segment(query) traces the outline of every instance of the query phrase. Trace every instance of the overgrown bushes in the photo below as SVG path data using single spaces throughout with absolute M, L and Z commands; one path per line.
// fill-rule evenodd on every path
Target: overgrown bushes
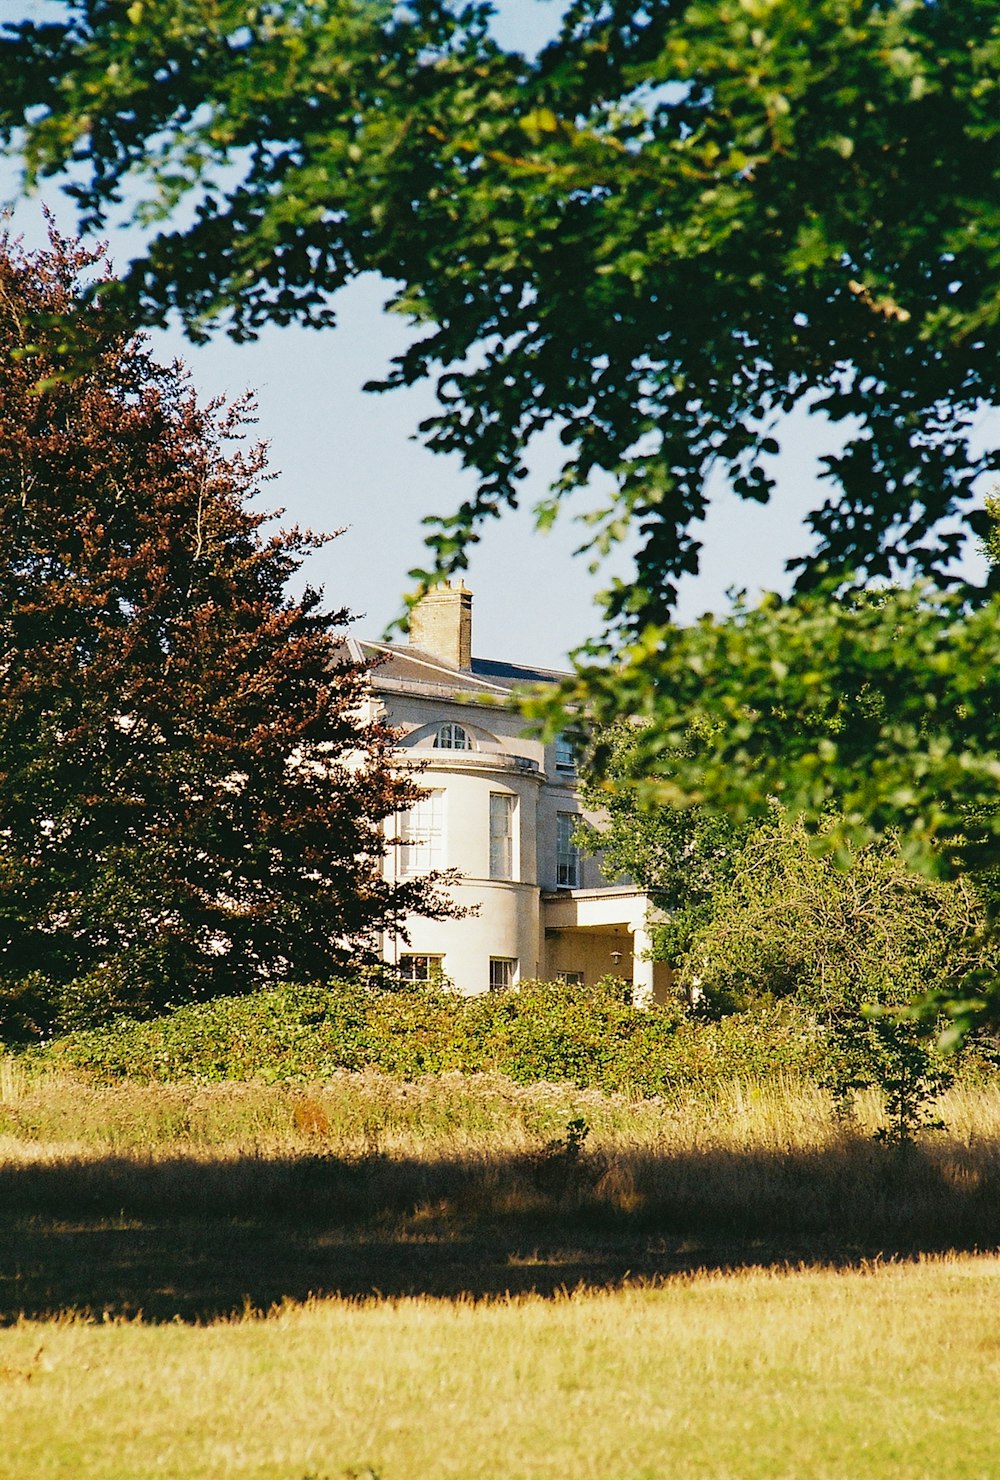
M 674 1005 L 638 1012 L 625 999 L 621 981 L 608 980 L 595 989 L 557 983 L 526 982 L 517 990 L 467 999 L 435 985 L 386 992 L 347 980 L 320 987 L 288 986 L 181 1008 L 152 1022 L 121 1020 L 109 1027 L 78 1032 L 29 1052 L 27 1063 L 82 1071 L 103 1082 L 126 1078 L 149 1081 L 320 1079 L 339 1070 L 371 1068 L 408 1079 L 451 1071 L 500 1073 L 521 1084 L 537 1081 L 566 1082 L 603 1091 L 647 1096 L 734 1079 L 762 1079 L 777 1073 L 813 1078 L 821 1074 L 825 1057 L 823 1038 L 808 1015 L 793 1004 L 764 1004 L 716 1022 L 695 1022 Z

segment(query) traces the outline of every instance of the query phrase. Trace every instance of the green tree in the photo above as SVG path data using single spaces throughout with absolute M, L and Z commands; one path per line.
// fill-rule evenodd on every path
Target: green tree
M 772 809 L 772 817 L 755 827 L 734 854 L 728 877 L 715 888 L 709 922 L 693 936 L 681 971 L 689 985 L 698 987 L 706 1003 L 718 1011 L 741 1010 L 763 996 L 793 996 L 827 1021 L 855 1020 L 865 1005 L 903 1006 L 918 991 L 956 981 L 982 964 L 981 904 L 971 883 L 932 880 L 912 870 L 892 838 L 862 845 L 840 859 L 816 846 L 816 837 L 802 823 Z
M 331 294 L 365 269 L 401 283 L 392 303 L 427 331 L 387 374 L 388 385 L 437 376 L 441 410 L 422 427 L 430 447 L 455 453 L 480 475 L 477 494 L 429 535 L 438 569 L 460 569 L 475 524 L 517 499 L 527 445 L 546 427 L 558 427 L 569 452 L 551 503 L 605 473 L 617 491 L 593 532 L 599 551 L 638 526 L 637 579 L 611 588 L 609 616 L 635 630 L 669 610 L 679 576 L 696 568 L 708 471 L 721 464 L 744 499 L 767 500 L 783 414 L 797 406 L 841 423 L 844 449 L 825 460 L 831 495 L 811 516 L 812 547 L 797 564 L 803 589 L 826 567 L 878 576 L 944 572 L 977 520 L 971 484 L 999 455 L 971 450 L 972 419 L 998 396 L 1000 332 L 1000 22 L 994 0 L 571 0 L 557 38 L 534 59 L 496 43 L 489 3 L 369 0 L 63 0 L 50 19 L 10 21 L 0 37 L 0 133 L 23 147 L 31 183 L 63 174 L 88 229 L 146 185 L 132 216 L 166 225 L 124 280 L 130 306 L 153 321 L 175 308 L 196 336 L 218 322 L 245 338 L 266 322 L 332 323 Z
M 982 542 L 984 554 L 993 570 L 1000 570 L 1000 495 L 994 494 L 985 500 L 985 510 L 989 522 L 985 537 Z
M 776 801 L 789 816 L 810 819 L 818 849 L 847 867 L 859 849 L 892 835 L 894 849 L 925 875 L 974 884 L 982 909 L 980 965 L 964 985 L 954 978 L 925 990 L 922 1013 L 932 1020 L 944 1009 L 954 1018 L 953 1042 L 979 1022 L 1000 1020 L 1000 980 L 996 967 L 1000 926 L 1000 695 L 995 678 L 1000 601 L 971 609 L 958 596 L 919 586 L 906 590 L 821 592 L 784 602 L 774 597 L 721 618 L 706 617 L 694 627 L 650 629 L 616 666 L 595 665 L 584 671 L 563 699 L 587 702 L 598 723 L 610 724 L 623 705 L 637 713 L 630 734 L 627 789 L 617 802 L 627 832 L 630 818 L 674 808 L 682 820 L 660 824 L 676 832 L 703 810 L 749 830 L 767 820 Z M 643 823 L 634 824 L 641 845 Z
M 708 921 L 716 892 L 729 875 L 741 842 L 741 831 L 724 815 L 696 805 L 664 806 L 652 797 L 644 753 L 649 739 L 635 723 L 623 722 L 593 736 L 589 746 L 589 761 L 581 766 L 581 794 L 586 807 L 600 814 L 600 822 L 581 831 L 581 842 L 590 851 L 600 855 L 602 870 L 610 880 L 625 875 L 639 885 L 668 919 L 653 930 L 656 958 L 678 963 L 686 954 L 693 934 Z M 690 759 L 699 749 L 698 736 L 689 735 L 677 752 L 677 759 Z M 673 755 L 660 756 L 657 771 L 661 781 L 671 775 Z
M 772 817 L 754 828 L 734 857 L 726 880 L 715 890 L 707 923 L 693 935 L 679 974 L 689 993 L 711 1012 L 742 1010 L 767 997 L 791 997 L 814 1014 L 829 1036 L 831 1083 L 839 1094 L 873 1084 L 885 1094 L 893 1139 L 906 1139 L 922 1122 L 926 1106 L 947 1077 L 930 1020 L 916 1021 L 897 1012 L 919 992 L 944 994 L 985 964 L 981 903 L 971 883 L 931 880 L 912 870 L 892 838 L 868 843 L 839 858 L 821 850 L 803 822 L 772 811 Z
M 31 184 L 62 175 L 88 229 L 146 184 L 133 216 L 164 227 L 124 277 L 123 300 L 149 321 L 176 309 L 196 337 L 220 323 L 239 339 L 268 321 L 332 323 L 331 295 L 357 272 L 373 270 L 400 284 L 391 302 L 426 332 L 386 374 L 386 386 L 436 377 L 440 408 L 421 428 L 430 447 L 455 454 L 479 475 L 477 493 L 428 536 L 437 570 L 460 570 L 477 524 L 517 500 L 532 439 L 557 427 L 568 454 L 541 519 L 599 474 L 616 490 L 592 529 L 598 555 L 635 530 L 637 579 L 612 585 L 606 606 L 614 640 L 581 666 L 576 693 L 604 725 L 632 712 L 647 724 L 647 772 L 660 799 L 750 818 L 776 794 L 789 809 L 819 818 L 832 803 L 854 843 L 892 826 L 925 866 L 988 868 L 996 855 L 996 686 L 992 660 L 999 607 L 981 592 L 850 594 L 850 584 L 924 575 L 942 586 L 969 530 L 987 533 L 974 480 L 1000 465 L 1000 449 L 974 450 L 973 421 L 1000 398 L 1000 18 L 993 0 L 571 0 L 557 38 L 533 59 L 496 43 L 490 4 L 378 0 L 66 0 L 50 21 L 17 20 L 0 32 L 0 132 L 23 151 Z M 830 494 L 809 518 L 811 548 L 794 563 L 801 597 L 678 634 L 666 625 L 680 575 L 697 569 L 708 473 L 721 465 L 741 498 L 766 501 L 785 414 L 796 407 L 839 424 L 843 450 L 824 459 Z M 701 715 L 717 740 L 710 755 L 665 776 L 661 762 Z
M 789 813 L 818 819 L 835 812 L 839 821 L 826 834 L 829 847 L 863 843 L 895 828 L 907 857 L 930 869 L 986 870 L 1000 858 L 1000 817 L 996 804 L 1000 770 L 1000 705 L 996 680 L 996 643 L 1000 601 L 970 609 L 960 596 L 918 585 L 908 589 L 824 591 L 786 601 L 773 596 L 720 617 L 707 616 L 690 628 L 650 627 L 619 662 L 586 665 L 560 701 L 587 703 L 598 727 L 610 727 L 622 708 L 636 716 L 629 761 L 632 788 L 642 805 L 709 806 L 741 824 L 766 817 L 775 798 Z
M 93 367 L 85 374 L 64 375 L 59 327 L 100 257 L 54 235 L 49 251 L 29 255 L 0 238 L 0 1031 L 16 1037 L 126 1009 L 142 1013 L 187 998 L 246 990 L 288 974 L 322 979 L 411 911 L 437 913 L 446 907 L 430 878 L 396 886 L 383 878 L 384 823 L 419 793 L 391 770 L 392 733 L 363 717 L 366 671 L 346 658 L 341 632 L 347 613 L 326 611 L 316 590 L 293 597 L 286 585 L 318 537 L 294 531 L 264 534 L 266 514 L 247 507 L 265 474 L 262 448 L 241 445 L 249 407 L 198 406 L 180 368 L 155 365 L 139 338 L 123 336 L 100 305 L 90 304 L 75 321 Z

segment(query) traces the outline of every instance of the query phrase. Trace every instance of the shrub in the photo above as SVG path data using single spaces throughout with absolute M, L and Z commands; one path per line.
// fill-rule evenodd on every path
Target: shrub
M 181 1007 L 151 1022 L 120 1019 L 108 1027 L 77 1032 L 26 1053 L 25 1064 L 82 1071 L 97 1081 L 317 1080 L 343 1070 L 370 1068 L 407 1079 L 450 1072 L 503 1074 L 520 1085 L 544 1080 L 643 1098 L 734 1078 L 747 1080 L 781 1076 L 819 1077 L 825 1054 L 824 1040 L 809 1016 L 793 1004 L 770 1004 L 712 1023 L 696 1023 L 674 1004 L 639 1012 L 625 999 L 621 982 L 610 978 L 594 989 L 560 983 L 526 982 L 513 991 L 466 999 L 442 986 L 426 985 L 385 992 L 356 981 L 336 981 L 324 987 L 288 985 L 243 996 Z

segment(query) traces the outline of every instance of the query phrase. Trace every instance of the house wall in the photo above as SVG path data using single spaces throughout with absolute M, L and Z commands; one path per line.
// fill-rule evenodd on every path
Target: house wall
M 519 963 L 519 978 L 539 975 L 541 955 L 538 924 L 537 891 L 529 887 L 480 881 L 476 884 L 458 884 L 451 892 L 457 904 L 475 906 L 476 915 L 440 922 L 415 919 L 408 922 L 409 944 L 400 938 L 389 938 L 383 955 L 394 965 L 404 953 L 443 955 L 442 969 L 446 978 L 464 995 L 477 995 L 490 989 L 490 957 L 513 959 Z
M 431 785 L 431 771 L 448 774 L 451 757 L 460 763 L 451 769 L 460 774 L 465 756 L 501 755 L 520 758 L 536 767 L 541 785 L 536 797 L 532 839 L 524 844 L 521 877 L 538 883 L 543 889 L 556 889 L 556 833 L 558 812 L 572 813 L 593 822 L 596 814 L 585 813 L 578 795 L 576 775 L 557 770 L 554 746 L 521 733 L 524 721 L 517 715 L 473 702 L 464 703 L 446 695 L 427 697 L 404 694 L 383 695 L 385 718 L 401 731 L 399 756 L 401 763 L 411 760 L 429 768 L 425 784 Z M 473 752 L 438 751 L 433 745 L 439 723 L 460 723 L 469 733 L 477 747 Z M 581 855 L 579 888 L 597 888 L 606 884 L 597 858 Z M 467 864 L 457 856 L 449 863 L 464 870 Z
M 582 972 L 585 986 L 594 986 L 607 976 L 618 976 L 628 983 L 632 984 L 635 968 L 632 935 L 623 927 L 620 931 L 603 933 L 588 931 L 545 931 L 542 969 L 540 974 L 547 979 L 556 979 L 565 974 Z M 669 1001 L 675 993 L 674 975 L 668 962 L 656 961 L 652 963 L 652 1002 L 659 1004 Z

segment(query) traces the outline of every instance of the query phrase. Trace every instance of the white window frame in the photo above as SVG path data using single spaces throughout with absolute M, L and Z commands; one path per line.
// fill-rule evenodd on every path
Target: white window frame
M 580 852 L 572 838 L 580 823 L 579 813 L 556 812 L 556 878 L 557 888 L 580 888 Z
M 489 878 L 499 880 L 514 880 L 516 864 L 517 797 L 512 793 L 490 792 L 489 804 Z
M 556 979 L 566 985 L 577 985 L 581 986 L 585 985 L 585 973 L 582 971 L 571 971 L 560 971 L 556 973 Z
M 517 985 L 519 978 L 519 958 L 491 957 L 489 964 L 489 986 L 491 991 L 509 990 Z
M 404 874 L 418 874 L 445 867 L 445 789 L 430 789 L 410 810 L 400 814 L 399 822 L 400 852 L 400 871 Z
M 444 954 L 406 953 L 400 956 L 397 967 L 400 976 L 403 980 L 412 983 L 442 981 L 444 974 Z

